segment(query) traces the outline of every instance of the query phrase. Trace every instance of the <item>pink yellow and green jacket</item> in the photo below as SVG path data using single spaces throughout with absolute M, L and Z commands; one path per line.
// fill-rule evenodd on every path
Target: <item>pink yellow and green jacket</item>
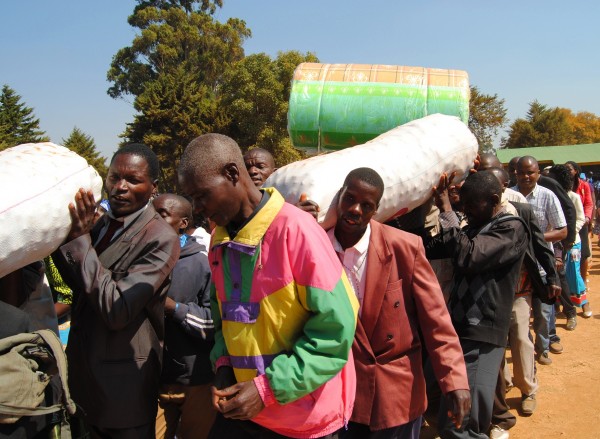
M 298 438 L 316 438 L 335 432 L 346 424 L 352 414 L 356 382 L 351 350 L 355 331 L 358 303 L 339 261 L 324 231 L 310 215 L 287 203 L 275 189 L 267 188 L 270 199 L 232 240 L 224 227 L 217 227 L 214 232 L 209 256 L 213 278 L 212 306 L 215 329 L 215 345 L 210 356 L 216 367 L 232 365 L 238 382 L 253 380 L 266 407 L 252 421 L 282 435 Z

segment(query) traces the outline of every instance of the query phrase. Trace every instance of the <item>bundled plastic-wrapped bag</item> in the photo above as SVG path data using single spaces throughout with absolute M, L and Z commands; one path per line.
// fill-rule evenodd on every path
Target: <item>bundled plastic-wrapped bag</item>
M 288 128 L 292 144 L 297 148 L 312 150 L 337 150 L 365 143 L 379 135 L 408 122 L 437 113 L 459 117 L 464 123 L 468 122 L 470 90 L 467 71 L 391 65 L 302 63 L 296 69 L 293 76 L 288 113 Z
M 347 174 L 355 168 L 369 167 L 380 173 L 385 185 L 385 190 L 375 219 L 382 222 L 405 213 L 424 203 L 431 195 L 432 187 L 438 183 L 441 173 L 457 171 L 457 181 L 472 167 L 478 151 L 477 140 L 465 124 L 458 117 L 436 114 L 413 121 L 391 130 L 364 144 L 292 163 L 277 170 L 265 182 L 264 187 L 273 186 L 279 190 L 288 202 L 296 203 L 303 193 L 320 205 L 319 221 L 327 228 L 336 218 L 330 214 L 335 213 L 331 205 Z
M 43 259 L 61 245 L 70 229 L 71 221 L 68 204 L 74 200 L 74 196 L 80 187 L 93 192 L 96 199 L 100 199 L 102 187 L 102 180 L 94 168 L 88 165 L 86 160 L 65 147 L 49 143 L 24 144 L 10 148 L 0 152 L 0 189 L 2 193 L 0 200 L 0 278 L 32 262 Z

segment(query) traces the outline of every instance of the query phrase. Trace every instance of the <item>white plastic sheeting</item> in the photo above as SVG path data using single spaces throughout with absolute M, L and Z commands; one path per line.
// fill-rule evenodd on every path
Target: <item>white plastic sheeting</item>
M 335 220 L 335 210 L 331 204 L 348 173 L 355 168 L 369 167 L 380 173 L 385 185 L 385 190 L 375 219 L 382 222 L 407 212 L 425 202 L 431 195 L 432 187 L 438 183 L 441 173 L 457 171 L 456 182 L 472 167 L 478 151 L 477 140 L 468 128 L 458 117 L 435 114 L 408 123 L 387 132 L 364 144 L 297 162 L 292 163 L 279 169 L 266 180 L 264 187 L 272 186 L 279 190 L 288 202 L 295 204 L 303 192 L 320 206 L 319 220 L 327 229 Z
M 102 187 L 102 180 L 94 168 L 88 165 L 86 160 L 65 147 L 49 143 L 24 144 L 10 148 L 0 152 L 0 189 L 2 193 L 0 200 L 0 278 L 32 262 L 43 259 L 61 245 L 70 229 L 71 221 L 68 204 L 74 200 L 74 196 L 79 188 L 92 189 L 96 200 L 100 199 Z

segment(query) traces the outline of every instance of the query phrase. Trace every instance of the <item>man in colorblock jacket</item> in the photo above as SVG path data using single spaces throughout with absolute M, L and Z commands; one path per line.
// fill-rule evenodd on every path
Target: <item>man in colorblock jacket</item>
M 356 324 L 358 304 L 348 280 L 323 230 L 310 215 L 285 202 L 282 196 L 273 188 L 258 189 L 247 172 L 238 144 L 226 136 L 208 133 L 193 140 L 184 152 L 179 169 L 179 182 L 184 192 L 192 198 L 195 210 L 218 225 L 213 233 L 209 258 L 213 279 L 213 317 L 215 325 L 215 346 L 211 354 L 216 370 L 213 404 L 219 412 L 209 438 L 269 437 L 318 438 L 337 438 L 337 431 L 346 425 L 352 412 L 356 383 L 351 351 Z

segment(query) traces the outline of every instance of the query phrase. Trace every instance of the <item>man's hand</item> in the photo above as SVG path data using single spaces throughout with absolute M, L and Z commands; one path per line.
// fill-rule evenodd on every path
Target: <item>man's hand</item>
M 472 174 L 478 172 L 478 169 L 480 165 L 480 159 L 481 161 L 480 155 L 481 154 L 477 153 L 476 157 L 473 163 L 473 167 L 469 170 L 469 174 Z
M 562 290 L 560 286 L 556 285 L 548 284 L 546 286 L 548 297 L 549 298 L 551 299 L 559 296 L 560 295 Z
M 235 384 L 222 390 L 213 390 L 213 396 L 219 397 L 218 405 L 218 409 L 223 415 L 226 418 L 241 420 L 247 420 L 251 419 L 257 415 L 263 410 L 264 404 L 253 380 Z
M 450 201 L 448 190 L 451 185 L 456 174 L 454 171 L 449 177 L 445 172 L 441 176 L 438 185 L 433 187 L 432 189 L 435 203 L 441 212 L 448 212 L 452 211 L 452 207 Z
M 318 204 L 316 202 L 307 199 L 307 195 L 303 193 L 298 201 L 295 206 L 304 211 L 309 213 L 316 219 L 318 218 L 319 208 Z
M 453 422 L 456 428 L 461 429 L 464 417 L 470 412 L 471 406 L 471 402 L 470 391 L 462 389 L 449 392 L 446 396 L 448 411 L 448 416 Z
M 66 242 L 71 241 L 85 234 L 89 233 L 93 226 L 96 207 L 96 205 L 92 191 L 86 191 L 81 188 L 75 195 L 75 203 L 71 203 L 68 205 L 72 221 L 71 228 L 66 238 Z
M 228 366 L 222 366 L 217 369 L 217 371 L 215 375 L 214 384 L 211 388 L 213 406 L 216 410 L 220 411 L 219 401 L 223 398 L 215 393 L 218 391 L 227 388 L 235 384 L 236 380 L 234 372 L 232 367 Z
M 564 263 L 561 257 L 555 257 L 555 262 L 557 271 L 559 272 L 563 270 L 564 268 Z
M 165 315 L 169 316 L 173 316 L 175 312 L 176 306 L 176 302 L 172 299 L 170 297 L 166 297 L 164 310 L 165 308 Z

